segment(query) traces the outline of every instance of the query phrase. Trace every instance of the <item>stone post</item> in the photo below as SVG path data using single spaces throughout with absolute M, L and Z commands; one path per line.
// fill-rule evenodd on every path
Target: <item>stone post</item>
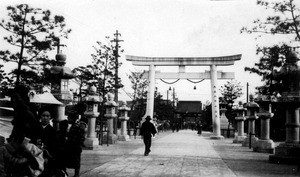
M 240 103 L 239 106 L 235 111 L 237 113 L 237 117 L 236 115 L 235 119 L 237 122 L 237 128 L 238 132 L 237 137 L 236 135 L 233 141 L 233 143 L 242 143 L 245 139 L 246 137 L 244 131 L 245 112 L 248 109 L 244 108 Z
M 255 134 L 255 121 L 257 118 L 257 112 L 259 108 L 259 105 L 256 103 L 254 101 L 253 95 L 249 95 L 250 102 L 247 103 L 245 107 L 247 108 L 247 114 L 246 119 L 248 122 L 248 132 L 247 136 L 242 143 L 242 146 L 245 147 L 249 146 L 249 140 L 251 137 L 251 143 L 254 144 L 255 144 L 258 139 L 255 135 L 250 136 L 252 135 L 250 134 Z
M 84 114 L 88 120 L 88 123 L 87 136 L 84 142 L 85 147 L 88 149 L 95 149 L 99 147 L 99 141 L 95 130 L 96 124 L 96 119 L 99 115 L 98 109 L 98 105 L 100 101 L 100 97 L 99 96 L 96 92 L 96 88 L 97 87 L 94 86 L 90 87 L 89 94 L 85 97 L 83 99 L 84 103 L 85 101 L 87 105 L 87 109 L 84 113 Z
M 275 146 L 274 142 L 270 138 L 270 120 L 274 115 L 272 112 L 272 108 L 270 103 L 268 101 L 267 103 L 263 103 L 260 107 L 260 110 L 258 114 L 257 114 L 260 120 L 261 124 L 261 136 L 259 140 L 253 145 L 253 151 L 258 152 L 273 153 Z M 266 107 L 268 108 L 265 108 Z
M 130 140 L 129 135 L 127 133 L 127 120 L 129 120 L 129 116 L 128 118 L 127 114 L 130 109 L 131 108 L 126 107 L 126 103 L 124 102 L 123 102 L 121 107 L 119 107 L 119 115 L 120 113 L 119 119 L 121 122 L 121 135 L 118 136 L 118 140 L 122 141 L 126 141 Z
M 104 141 L 106 142 L 108 137 L 108 143 L 111 144 L 115 144 L 117 140 L 117 136 L 113 133 L 113 118 L 114 120 L 117 116 L 117 113 L 116 115 L 115 110 L 118 105 L 114 100 L 114 95 L 111 93 L 109 93 L 107 94 L 108 100 L 104 105 L 106 109 L 106 114 L 104 115 L 107 119 L 108 134 L 105 136 L 104 137 Z

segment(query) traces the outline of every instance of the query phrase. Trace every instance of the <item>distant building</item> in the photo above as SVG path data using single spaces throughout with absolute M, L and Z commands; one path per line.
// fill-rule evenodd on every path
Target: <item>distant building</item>
M 200 118 L 202 111 L 202 105 L 201 101 L 179 101 L 177 104 L 177 109 L 176 107 L 175 114 L 179 115 L 177 117 L 181 119 L 181 122 L 195 122 L 200 119 Z

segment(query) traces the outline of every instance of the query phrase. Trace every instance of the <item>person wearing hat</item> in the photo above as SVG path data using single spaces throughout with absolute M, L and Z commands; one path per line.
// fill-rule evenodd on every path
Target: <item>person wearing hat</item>
M 147 156 L 148 156 L 151 150 L 150 151 L 151 146 L 151 143 L 152 139 L 151 141 L 152 136 L 154 136 L 157 132 L 157 131 L 153 123 L 150 122 L 151 118 L 152 117 L 148 116 L 145 119 L 146 121 L 142 123 L 141 130 L 140 128 L 140 133 L 143 139 L 145 146 L 145 150 L 144 155 Z

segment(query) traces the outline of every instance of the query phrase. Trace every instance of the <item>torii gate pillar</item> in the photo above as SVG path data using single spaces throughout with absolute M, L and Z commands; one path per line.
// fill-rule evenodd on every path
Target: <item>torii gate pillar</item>
M 149 66 L 149 73 L 145 77 L 149 78 L 149 83 L 147 97 L 147 103 L 146 112 L 141 121 L 144 122 L 147 115 L 153 118 L 154 106 L 155 79 L 159 78 L 162 79 L 211 79 L 212 110 L 213 134 L 210 139 L 222 139 L 223 137 L 220 132 L 220 124 L 219 101 L 217 89 L 217 79 L 234 79 L 234 73 L 225 73 L 217 71 L 217 65 L 225 66 L 234 64 L 234 61 L 241 59 L 241 54 L 237 55 L 216 57 L 187 57 L 183 58 L 161 57 L 147 57 L 131 56 L 127 55 L 126 58 L 128 61 L 132 61 L 133 65 L 144 66 Z M 185 66 L 210 66 L 210 72 L 200 73 L 185 73 Z M 165 73 L 155 72 L 155 66 L 179 66 L 179 73 Z
M 217 67 L 216 65 L 212 65 L 210 66 L 211 82 L 211 92 L 212 100 L 212 116 L 213 130 L 213 134 L 211 137 L 211 139 L 222 139 L 223 137 L 222 135 L 221 137 L 220 126 L 220 120 L 219 103 L 219 99 L 217 93 Z
M 150 116 L 153 120 L 154 104 L 154 99 L 155 83 L 155 67 L 153 64 L 149 66 L 149 83 L 147 95 L 147 101 L 146 112 L 142 119 L 142 123 L 143 121 L 144 123 L 146 116 Z

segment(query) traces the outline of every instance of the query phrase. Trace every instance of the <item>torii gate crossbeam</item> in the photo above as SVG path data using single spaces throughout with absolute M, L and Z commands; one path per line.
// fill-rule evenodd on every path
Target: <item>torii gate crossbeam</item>
M 180 73 L 171 72 L 169 73 L 156 71 L 155 74 L 155 78 L 158 79 L 211 79 L 210 71 L 200 72 L 194 72 L 186 73 L 178 72 Z M 224 72 L 218 71 L 217 74 L 217 79 L 234 79 L 235 77 L 234 72 Z M 149 72 L 146 71 L 143 76 L 143 78 L 148 79 L 149 77 Z
M 217 71 L 217 66 L 226 66 L 233 65 L 235 61 L 240 60 L 242 55 L 238 53 L 238 55 L 225 56 L 215 57 L 146 57 L 126 55 L 126 59 L 132 63 L 137 66 L 149 66 L 149 71 L 147 75 L 149 80 L 149 85 L 148 89 L 146 113 L 143 119 L 147 116 L 153 117 L 154 105 L 155 78 L 174 79 L 180 79 L 184 78 L 195 79 L 211 79 L 212 110 L 213 134 L 211 137 L 213 139 L 222 139 L 220 128 L 220 124 L 219 101 L 217 93 L 217 79 L 230 79 L 234 78 L 234 73 L 225 73 Z M 210 66 L 210 72 L 200 73 L 185 73 L 185 66 Z M 156 75 L 155 68 L 157 66 L 179 66 L 179 73 L 157 73 Z

